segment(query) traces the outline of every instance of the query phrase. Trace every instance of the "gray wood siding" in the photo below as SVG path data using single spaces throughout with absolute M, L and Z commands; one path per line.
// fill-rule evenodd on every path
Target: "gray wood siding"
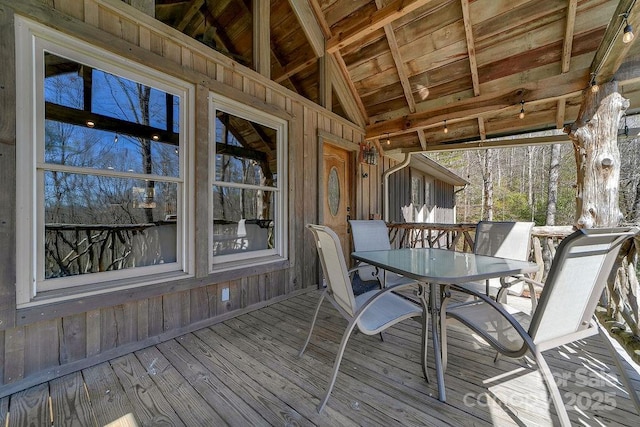
M 410 205 L 411 201 L 411 177 L 412 173 L 416 173 L 420 175 L 425 175 L 421 172 L 413 172 L 412 167 L 407 167 L 389 176 L 389 199 L 390 203 L 389 216 L 389 222 L 406 222 L 403 216 L 402 208 Z M 455 223 L 455 197 L 453 185 L 434 178 L 432 191 L 434 204 L 432 218 L 434 223 Z
M 3 190 L 0 196 L 0 397 L 34 384 L 69 373 L 254 309 L 317 286 L 318 269 L 315 247 L 304 228 L 305 224 L 318 221 L 317 197 L 318 132 L 327 132 L 356 145 L 363 140 L 364 130 L 239 64 L 119 1 L 111 0 L 88 0 L 24 1 L 0 0 L 0 110 L 0 184 Z M 289 169 L 289 260 L 279 263 L 214 274 L 208 274 L 207 252 L 209 248 L 206 233 L 196 234 L 195 277 L 49 305 L 15 310 L 15 216 L 16 166 L 14 16 L 16 12 L 63 32 L 196 85 L 195 108 L 195 229 L 207 230 L 208 188 L 208 95 L 211 91 L 289 119 L 288 157 Z M 381 178 L 383 170 L 389 167 L 389 159 L 381 159 L 378 166 L 363 165 L 369 176 L 364 179 L 358 166 L 353 188 L 356 205 L 351 217 L 368 218 L 370 214 L 381 213 Z M 230 287 L 230 301 L 221 302 L 222 287 Z

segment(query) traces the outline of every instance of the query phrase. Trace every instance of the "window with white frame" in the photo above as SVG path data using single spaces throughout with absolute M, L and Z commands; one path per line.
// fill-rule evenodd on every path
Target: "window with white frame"
M 193 270 L 188 261 L 193 239 L 189 214 L 192 197 L 189 191 L 189 125 L 186 117 L 193 98 L 192 86 L 23 18 L 16 17 L 17 107 L 18 140 L 17 147 L 17 238 L 17 306 L 39 303 L 148 284 L 176 274 L 184 275 Z
M 210 177 L 211 181 L 210 224 L 210 257 L 212 270 L 242 266 L 246 260 L 252 264 L 286 258 L 286 172 L 285 159 L 287 135 L 287 121 L 264 112 L 211 93 L 211 153 Z

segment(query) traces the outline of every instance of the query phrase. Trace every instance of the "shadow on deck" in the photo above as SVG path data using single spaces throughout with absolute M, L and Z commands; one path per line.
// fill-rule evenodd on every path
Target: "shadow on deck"
M 355 333 L 349 342 L 334 390 L 323 413 L 316 413 L 316 406 L 327 382 L 338 345 L 346 323 L 328 303 L 324 304 L 309 347 L 302 358 L 298 357 L 319 292 L 313 291 L 256 311 L 16 393 L 0 400 L 0 414 L 6 425 L 102 426 L 131 413 L 139 425 L 155 426 L 160 425 L 210 426 L 227 425 L 341 425 L 554 425 L 559 421 L 539 373 L 517 361 L 503 359 L 494 365 L 494 354 L 487 345 L 476 340 L 469 331 L 461 327 L 449 332 L 449 365 L 446 375 L 447 403 L 438 402 L 434 379 L 430 385 L 423 378 L 420 363 L 419 322 L 406 321 L 384 333 L 384 340 Z M 614 364 L 599 337 L 595 337 L 545 354 L 558 382 L 573 424 L 640 426 L 640 419 L 626 393 L 620 386 Z M 640 376 L 628 364 L 636 389 L 640 389 Z

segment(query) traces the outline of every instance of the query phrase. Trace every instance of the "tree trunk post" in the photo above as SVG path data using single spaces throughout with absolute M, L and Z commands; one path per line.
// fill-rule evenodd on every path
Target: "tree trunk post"
M 617 143 L 617 133 L 619 122 L 629 105 L 629 101 L 621 96 L 617 91 L 617 82 L 611 82 L 602 85 L 597 93 L 585 89 L 581 109 L 577 120 L 567 134 L 573 142 L 577 166 L 576 228 L 613 227 L 618 225 L 622 217 L 618 202 L 618 194 L 620 170 L 620 155 Z

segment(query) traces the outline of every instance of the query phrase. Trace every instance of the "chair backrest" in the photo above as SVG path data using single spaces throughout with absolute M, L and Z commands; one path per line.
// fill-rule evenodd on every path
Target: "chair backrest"
M 504 222 L 482 221 L 477 224 L 474 246 L 474 253 L 481 255 L 495 256 L 526 261 L 529 257 L 531 246 L 531 231 L 534 225 L 534 222 Z M 524 284 L 520 281 L 509 288 L 510 293 L 521 294 L 524 288 Z M 492 287 L 500 287 L 500 279 L 492 279 L 489 281 Z
M 633 236 L 640 230 L 628 226 L 627 228 L 589 229 L 578 230 L 564 239 L 558 247 L 551 268 L 529 328 L 529 332 L 535 343 L 547 342 L 558 340 L 587 328 L 616 260 L 622 242 Z
M 348 220 L 351 226 L 352 236 L 355 251 L 378 250 L 385 250 L 392 249 L 389 240 L 388 228 L 384 220 Z M 362 280 L 368 280 L 377 279 L 377 268 L 368 265 L 358 268 L 358 274 Z
M 310 224 L 306 226 L 313 234 L 321 265 L 328 290 L 336 302 L 352 317 L 356 310 L 355 299 L 349 278 L 348 271 L 339 238 L 334 231 L 325 226 Z
M 522 260 L 528 260 L 531 244 L 531 230 L 534 224 L 533 222 L 502 222 L 482 221 L 477 224 L 474 246 L 474 254 L 493 256 Z

